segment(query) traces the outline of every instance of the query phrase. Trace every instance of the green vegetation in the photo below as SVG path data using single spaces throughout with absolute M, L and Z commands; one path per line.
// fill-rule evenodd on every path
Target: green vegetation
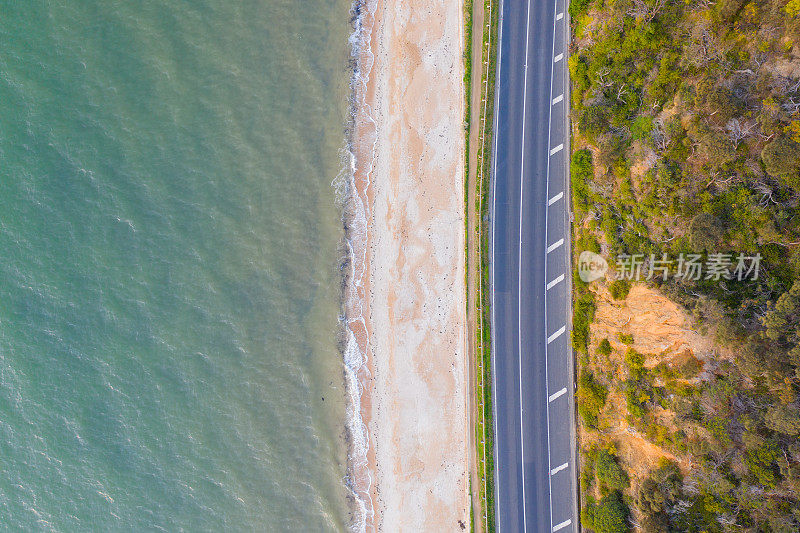
M 613 298 L 617 300 L 623 300 L 627 297 L 631 287 L 631 282 L 626 279 L 618 279 L 609 284 L 609 290 Z
M 477 81 L 481 83 L 482 97 L 482 106 L 478 114 L 480 129 L 477 149 L 477 179 L 475 195 L 479 247 L 478 276 L 481 287 L 489 287 L 489 232 L 488 217 L 490 185 L 489 156 L 492 144 L 492 133 L 495 72 L 499 15 L 499 0 L 482 0 L 484 15 L 489 26 L 480 28 L 482 39 L 481 53 L 488 58 L 488 63 L 482 71 L 481 80 L 475 80 L 471 67 L 471 48 L 473 28 L 472 19 L 473 0 L 466 2 L 466 48 L 470 50 L 465 59 L 467 63 L 468 89 Z M 491 295 L 489 290 L 479 291 L 477 304 L 478 310 L 477 338 L 479 363 L 476 371 L 478 384 L 477 389 L 479 407 L 484 417 L 483 424 L 478 423 L 476 429 L 477 436 L 478 474 L 481 485 L 478 492 L 482 501 L 481 506 L 486 517 L 481 520 L 485 532 L 495 531 L 493 428 L 491 377 Z M 467 91 L 468 107 L 471 97 L 471 89 Z M 466 156 L 469 163 L 469 149 Z M 472 529 L 476 525 L 473 519 Z
M 598 423 L 598 415 L 605 404 L 608 391 L 606 387 L 596 381 L 593 374 L 589 372 L 583 372 L 579 379 L 577 395 L 578 399 L 578 411 L 585 425 L 589 427 L 596 428 Z
M 596 310 L 596 294 L 575 278 L 573 344 L 579 356 L 578 410 L 582 424 L 594 441 L 608 445 L 613 438 L 601 430 L 610 405 L 622 400 L 628 424 L 651 443 L 679 458 L 683 471 L 667 461 L 647 473 L 631 474 L 612 452 L 602 455 L 596 447 L 582 450 L 582 525 L 593 532 L 628 531 L 635 522 L 644 531 L 800 531 L 800 254 L 800 0 L 727 0 L 705 1 L 628 0 L 570 0 L 574 42 L 568 64 L 572 83 L 572 117 L 576 130 L 571 166 L 575 250 L 603 251 L 612 265 L 621 254 L 670 255 L 698 253 L 704 262 L 711 253 L 731 254 L 733 271 L 737 254 L 762 255 L 757 280 L 656 278 L 646 282 L 685 308 L 695 319 L 700 332 L 708 333 L 729 356 L 711 356 L 707 365 L 689 354 L 668 364 L 648 365 L 654 355 L 628 350 L 620 364 L 608 339 L 591 339 L 590 326 Z M 619 280 L 607 286 L 614 300 L 625 300 L 631 283 Z M 619 331 L 618 341 L 630 347 L 635 339 Z
M 590 529 L 598 533 L 615 533 L 628 531 L 627 523 L 629 512 L 628 506 L 625 502 L 621 491 L 629 486 L 629 478 L 619 463 L 613 448 L 601 449 L 594 447 L 584 452 L 587 470 L 582 474 L 582 489 L 587 494 L 586 503 L 581 512 L 581 522 L 584 528 Z M 596 493 L 600 495 L 599 501 L 595 497 Z

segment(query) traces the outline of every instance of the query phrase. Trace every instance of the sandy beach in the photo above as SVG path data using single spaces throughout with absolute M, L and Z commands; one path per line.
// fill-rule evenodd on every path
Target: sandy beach
M 359 57 L 359 74 L 364 83 L 357 90 L 358 114 L 355 127 L 355 199 L 363 207 L 366 232 L 363 251 L 354 245 L 354 280 L 349 308 L 351 330 L 366 363 L 357 374 L 361 384 L 361 412 L 366 430 L 366 463 L 354 468 L 355 488 L 367 502 L 366 531 L 460 531 L 469 527 L 466 297 L 464 245 L 464 169 L 463 6 L 458 2 L 435 0 L 379 0 L 362 8 L 370 46 L 364 46 Z

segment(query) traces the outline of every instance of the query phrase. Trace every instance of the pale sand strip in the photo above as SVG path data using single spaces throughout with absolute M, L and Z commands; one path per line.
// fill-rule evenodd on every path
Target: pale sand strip
M 464 237 L 463 20 L 461 3 L 450 0 L 379 0 L 373 33 L 374 63 L 367 97 L 377 133 L 373 166 L 366 195 L 369 199 L 368 297 L 371 377 L 365 385 L 363 398 L 370 439 L 374 525 L 380 531 L 462 531 L 461 523 L 469 529 L 467 396 Z

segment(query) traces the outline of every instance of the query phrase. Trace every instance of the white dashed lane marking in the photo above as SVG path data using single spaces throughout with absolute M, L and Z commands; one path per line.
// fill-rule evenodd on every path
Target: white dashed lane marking
M 561 336 L 565 331 L 565 326 L 562 326 L 561 328 L 547 338 L 547 344 L 551 343 Z
M 548 254 L 555 250 L 564 244 L 564 239 L 562 238 L 557 241 L 549 246 L 548 247 L 546 251 Z
M 569 519 L 553 527 L 553 532 L 559 531 L 560 530 L 570 525 L 571 523 L 571 519 Z
M 565 279 L 565 275 L 561 274 L 553 280 L 548 283 L 546 287 L 546 291 L 551 289 L 559 283 L 563 281 Z
M 553 394 L 549 397 L 549 402 L 551 402 L 557 399 L 561 396 L 565 394 L 566 394 L 567 390 L 566 387 L 565 387 Z

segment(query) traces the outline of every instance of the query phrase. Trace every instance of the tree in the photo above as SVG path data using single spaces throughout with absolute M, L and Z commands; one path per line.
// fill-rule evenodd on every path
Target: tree
M 800 280 L 794 282 L 790 290 L 781 295 L 775 303 L 762 318 L 762 322 L 765 328 L 764 334 L 766 338 L 778 344 L 790 358 L 790 361 L 796 365 L 800 362 L 797 358 L 797 349 L 800 344 Z
M 695 250 L 699 252 L 705 250 L 711 252 L 716 251 L 724 239 L 725 232 L 721 221 L 712 215 L 707 213 L 700 213 L 691 221 L 689 230 L 690 236 L 690 241 Z
M 654 517 L 651 523 L 650 530 L 661 531 L 659 524 L 663 524 L 663 519 L 667 517 L 667 513 L 681 496 L 682 477 L 676 463 L 662 459 L 659 467 L 651 471 L 641 485 L 637 494 L 637 506 L 644 515 Z
M 663 512 L 659 512 L 653 514 L 645 515 L 641 522 L 641 529 L 643 533 L 670 533 L 670 523 L 669 516 Z
M 789 436 L 797 436 L 800 432 L 800 411 L 795 405 L 782 405 L 769 410 L 765 418 L 766 425 L 774 430 Z
M 736 159 L 736 146 L 732 140 L 724 133 L 703 127 L 699 129 L 698 135 L 699 149 L 701 156 L 709 162 L 712 166 L 717 167 L 732 162 Z
M 774 140 L 765 146 L 762 152 L 761 156 L 767 171 L 772 176 L 783 179 L 786 183 L 796 189 L 800 190 L 800 145 L 787 137 L 783 136 Z

